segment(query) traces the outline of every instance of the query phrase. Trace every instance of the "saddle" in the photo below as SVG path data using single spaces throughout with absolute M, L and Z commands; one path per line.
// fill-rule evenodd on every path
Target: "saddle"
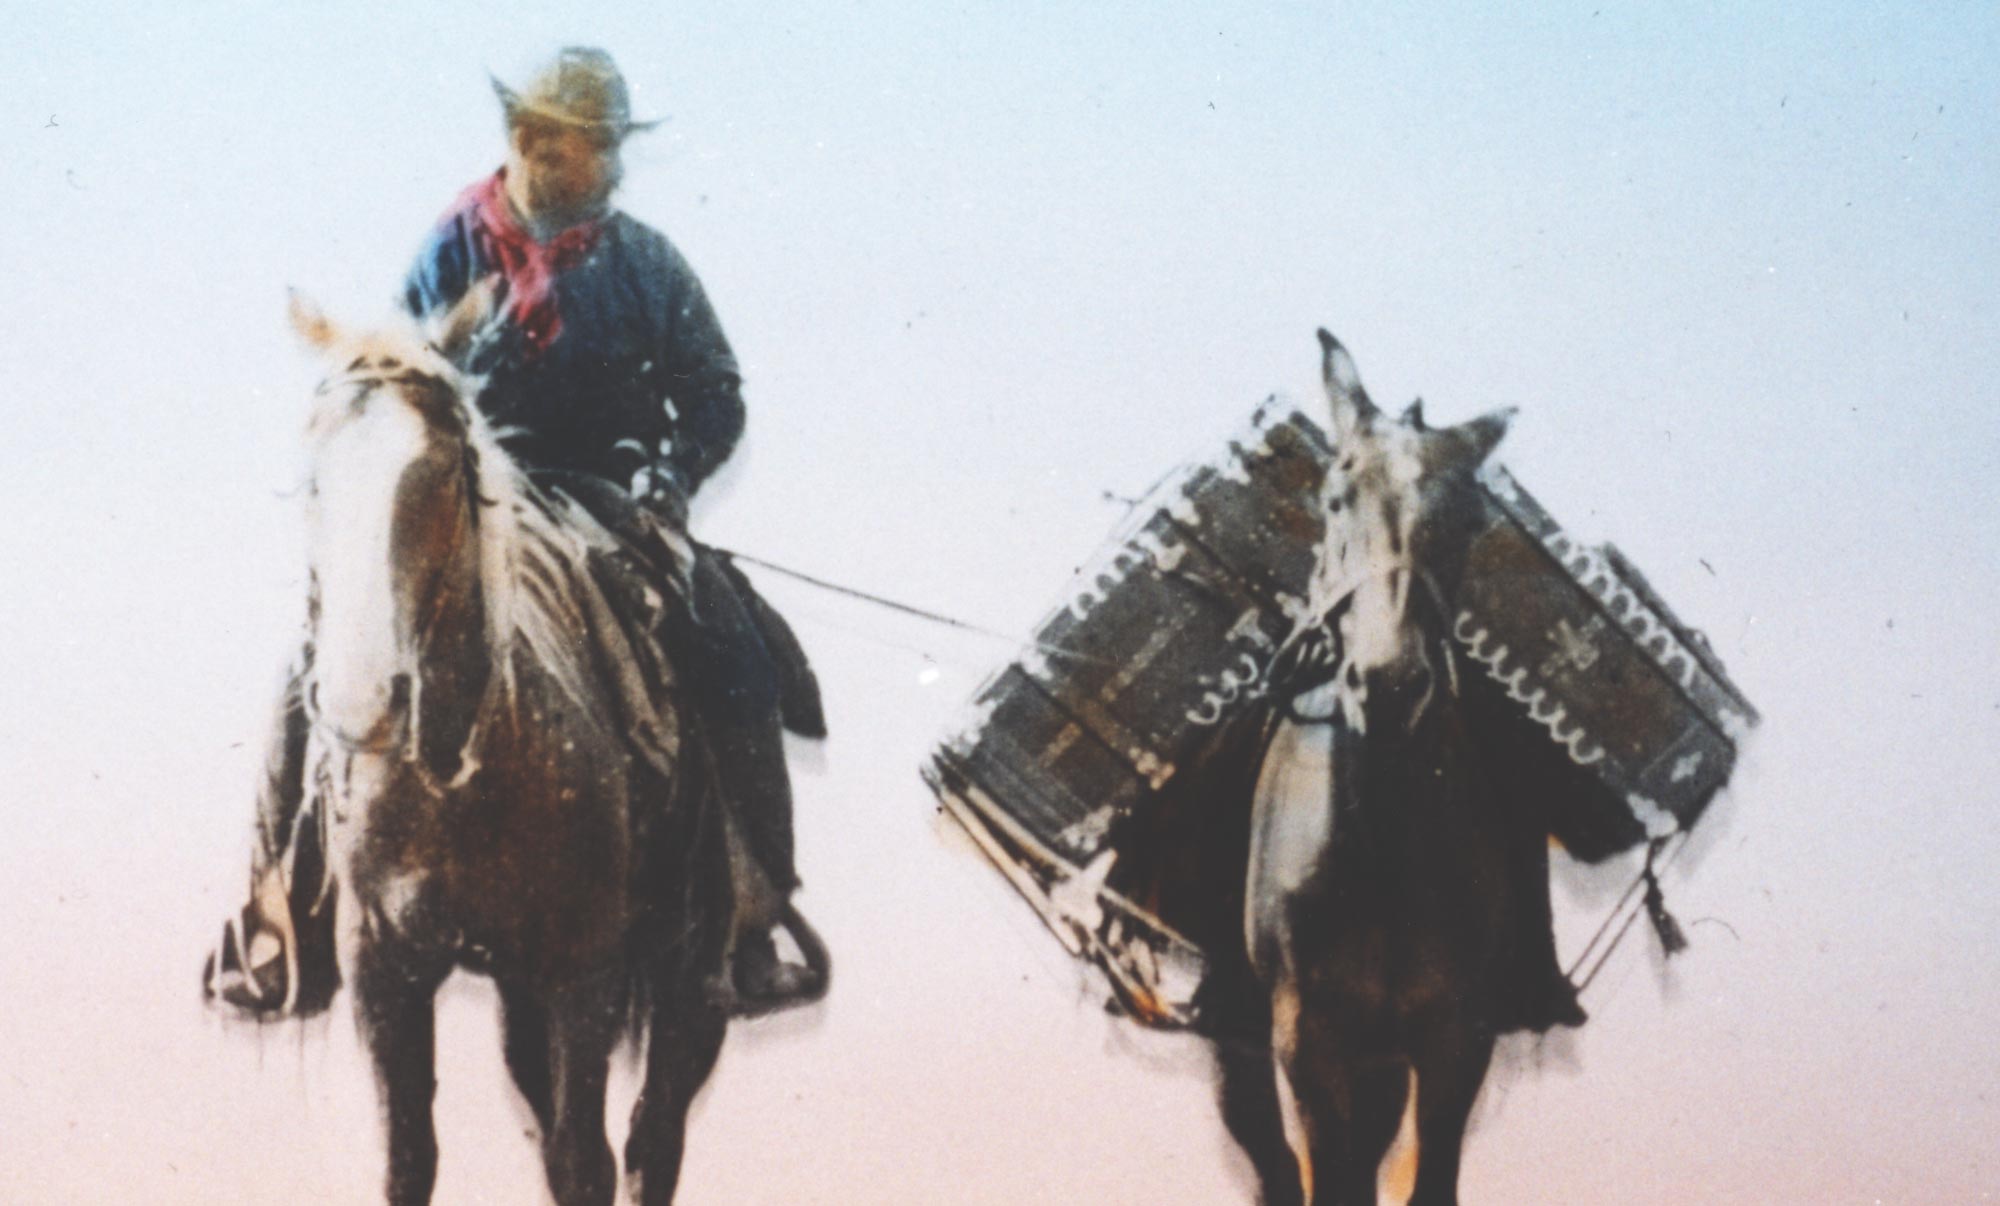
M 593 559 L 593 570 L 633 636 L 654 631 L 671 600 L 648 598 L 648 589 L 676 593 L 683 605 L 693 594 L 691 579 L 698 557 L 716 566 L 746 609 L 775 679 L 783 727 L 800 736 L 821 740 L 828 734 L 818 681 L 801 643 L 787 621 L 765 600 L 727 552 L 692 541 L 675 517 L 661 515 L 600 478 L 568 471 L 536 472 L 536 481 L 574 500 L 614 537 L 621 546 L 616 552 Z

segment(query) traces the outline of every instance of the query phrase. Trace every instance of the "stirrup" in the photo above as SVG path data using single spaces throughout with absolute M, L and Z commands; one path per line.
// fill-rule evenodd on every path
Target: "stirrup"
M 204 1000 L 256 1020 L 313 1016 L 328 1009 L 341 983 L 335 948 L 333 899 L 306 910 L 303 927 L 295 923 L 292 902 L 282 874 L 274 869 L 257 877 L 250 900 L 236 916 L 226 919 L 217 945 L 204 962 L 202 978 Z
M 729 971 L 734 992 L 731 1011 L 735 1017 L 752 1018 L 817 1002 L 825 997 L 830 981 L 830 962 L 824 942 L 788 901 L 777 924 L 791 935 L 805 962 L 795 963 L 779 959 L 771 932 L 760 932 L 739 942 Z
M 226 920 L 217 946 L 203 966 L 204 998 L 220 1002 L 257 1018 L 280 1016 L 295 1008 L 298 982 L 298 943 L 283 875 L 273 867 L 254 877 L 251 896 L 238 915 Z
M 291 961 L 282 940 L 267 928 L 256 928 L 247 945 L 240 935 L 249 928 L 245 922 L 233 918 L 225 920 L 218 944 L 203 963 L 202 982 L 204 998 L 212 1004 L 219 1003 L 258 1020 L 284 1016 L 291 1002 L 290 988 L 297 978 L 290 974 Z

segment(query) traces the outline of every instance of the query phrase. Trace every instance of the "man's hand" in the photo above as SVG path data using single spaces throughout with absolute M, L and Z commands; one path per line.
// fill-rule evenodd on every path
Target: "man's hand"
M 688 531 L 690 491 L 676 470 L 666 462 L 656 462 L 635 472 L 632 482 L 632 493 L 637 500 L 676 532 L 683 533 Z

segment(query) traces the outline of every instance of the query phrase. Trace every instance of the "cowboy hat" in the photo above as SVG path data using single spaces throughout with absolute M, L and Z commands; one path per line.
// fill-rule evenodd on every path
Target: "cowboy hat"
M 519 114 L 529 114 L 598 133 L 607 133 L 620 140 L 634 132 L 648 130 L 660 124 L 660 120 L 632 121 L 627 83 L 608 53 L 598 48 L 565 47 L 534 73 L 519 91 L 494 76 L 490 79 L 510 122 Z

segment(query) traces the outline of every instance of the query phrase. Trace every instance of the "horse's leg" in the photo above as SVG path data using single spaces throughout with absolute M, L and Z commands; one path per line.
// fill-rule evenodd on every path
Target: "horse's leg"
M 611 1053 L 623 1026 L 623 994 L 610 988 L 611 977 L 600 977 L 595 983 L 556 993 L 548 1004 L 549 1062 L 552 1083 L 551 1120 L 543 1129 L 542 1152 L 551 1192 L 558 1206 L 606 1206 L 614 1200 L 618 1172 L 605 1132 L 605 1102 Z
M 1342 1069 L 1296 1055 L 1289 1059 L 1281 1056 L 1273 1061 L 1274 1090 L 1285 1110 L 1286 1133 L 1294 1156 L 1300 1187 L 1300 1201 L 1309 1206 L 1345 1206 L 1357 1200 L 1350 1196 L 1347 1151 L 1347 1114 L 1351 1107 L 1351 1094 Z
M 1422 1028 L 1415 1037 L 1412 1054 L 1417 1073 L 1417 1103 L 1418 1167 L 1410 1206 L 1456 1206 L 1461 1151 L 1468 1119 L 1490 1064 L 1494 1043 L 1493 1034 L 1456 1019 L 1447 1024 Z
M 1220 1113 L 1230 1134 L 1249 1159 L 1259 1181 L 1261 1206 L 1303 1206 L 1299 1168 L 1286 1136 L 1270 1042 L 1270 1017 L 1260 991 L 1255 990 L 1247 967 L 1226 973 L 1217 968 L 1203 987 L 1199 1006 L 1214 1028 Z
M 1259 1179 L 1260 1206 L 1304 1206 L 1300 1168 L 1285 1134 L 1277 1081 L 1269 1049 L 1227 1041 L 1216 1048 L 1221 1075 L 1220 1098 L 1222 1117 L 1231 1136 L 1247 1155 Z
M 1291 1091 L 1306 1202 L 1348 1206 L 1376 1206 L 1381 1164 L 1400 1125 L 1408 1087 L 1408 1070 L 1401 1061 L 1362 1056 L 1349 1041 L 1348 1026 L 1326 1017 L 1301 1017 L 1289 1058 L 1281 1062 L 1280 1091 Z
M 372 1059 L 382 1102 L 388 1162 L 385 1197 L 392 1206 L 418 1206 L 429 1202 L 436 1175 L 437 1147 L 432 1111 L 436 1084 L 434 995 L 444 973 L 436 969 L 418 969 L 386 956 L 379 944 L 364 942 L 356 953 L 355 989 L 359 1027 Z
M 1274 986 L 1271 997 L 1271 1034 L 1273 1059 L 1266 1075 L 1272 1075 L 1274 1094 L 1280 1105 L 1286 1136 L 1295 1158 L 1301 1191 L 1300 1200 L 1305 1203 L 1342 1203 L 1345 1123 L 1352 1102 L 1345 1076 L 1347 1067 L 1321 1012 L 1304 1008 L 1296 980 L 1287 977 Z
M 1401 1125 L 1409 1089 L 1409 1069 L 1401 1060 L 1374 1060 L 1355 1068 L 1352 1081 L 1353 1109 L 1350 1132 L 1350 1175 L 1353 1182 L 1347 1191 L 1353 1201 L 1372 1205 L 1377 1201 L 1383 1163 Z
M 635 1199 L 644 1206 L 668 1206 L 674 1199 L 682 1164 L 689 1107 L 716 1065 L 729 1022 L 727 1012 L 700 983 L 689 983 L 678 994 L 655 1001 L 649 1023 L 645 1082 L 634 1108 L 625 1162 L 635 1182 Z
M 498 985 L 501 1001 L 505 1063 L 517 1087 L 531 1108 L 542 1135 L 546 1136 L 553 1127 L 553 1092 L 550 1062 L 550 1037 L 547 1011 L 533 993 L 519 984 L 503 983 Z

